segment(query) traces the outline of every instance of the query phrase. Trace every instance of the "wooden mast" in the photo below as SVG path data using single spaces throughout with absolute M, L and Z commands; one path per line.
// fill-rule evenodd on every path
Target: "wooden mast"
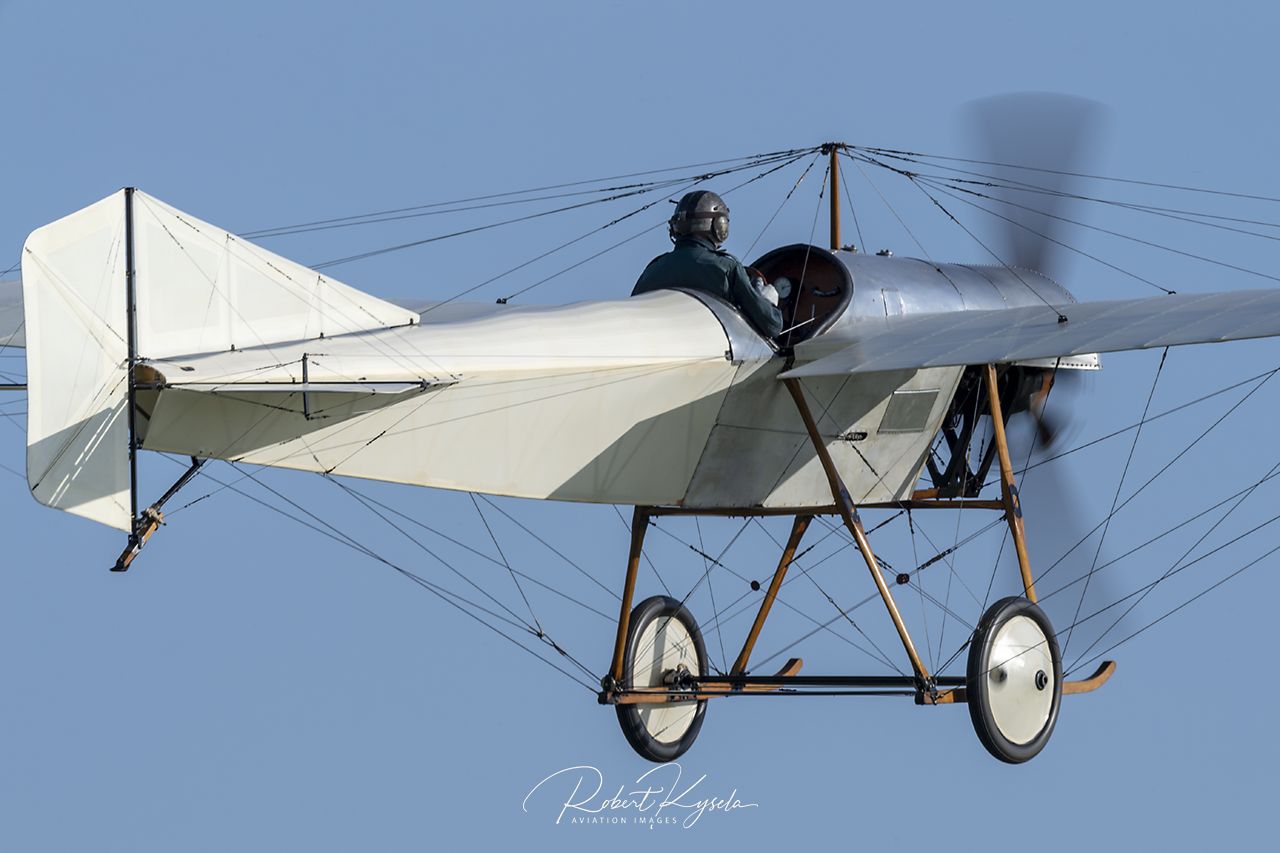
M 830 195 L 829 211 L 830 215 L 830 243 L 829 247 L 832 252 L 838 251 L 840 247 L 840 223 L 839 168 L 838 153 L 843 143 L 828 143 Z

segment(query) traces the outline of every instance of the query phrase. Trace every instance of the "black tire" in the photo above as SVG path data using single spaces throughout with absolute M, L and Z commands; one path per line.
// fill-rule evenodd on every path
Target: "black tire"
M 659 763 L 675 760 L 690 748 L 699 733 L 705 714 L 706 699 L 695 703 L 658 703 L 641 705 L 616 705 L 616 711 L 621 728 L 628 742 L 641 757 Z M 631 613 L 625 650 L 621 688 L 626 689 L 636 686 L 653 686 L 655 671 L 636 673 L 636 663 L 653 653 L 654 645 L 646 640 L 646 648 L 637 648 L 649 625 L 663 619 L 675 619 L 688 635 L 696 661 L 696 674 L 705 676 L 707 657 L 703 637 L 692 615 L 681 602 L 666 596 L 655 596 L 638 603 Z M 678 714 L 681 732 L 671 728 L 675 723 L 668 725 L 667 729 L 655 729 L 655 711 L 673 709 L 695 704 L 691 718 L 686 714 Z M 664 631 L 661 624 L 654 631 Z M 636 684 L 638 673 L 642 684 Z M 691 673 L 695 672 L 695 667 L 688 667 Z
M 1060 705 L 1062 685 L 1061 657 L 1055 635 L 1047 617 L 1037 605 L 1022 597 L 1014 596 L 997 601 L 983 614 L 970 645 L 967 670 L 967 704 L 975 730 L 984 747 L 996 758 L 1007 763 L 1022 763 L 1036 756 L 1046 745 L 1055 727 Z M 1026 650 L 1002 661 L 992 661 L 993 648 L 998 640 Z M 1029 647 L 1024 638 L 1031 630 L 1024 622 L 1011 626 L 1002 633 L 1002 629 L 1019 617 L 1024 617 L 1034 623 L 1043 637 Z M 1045 649 L 1051 662 L 1052 683 L 1047 683 L 1044 656 Z M 1014 632 L 1020 632 L 1024 639 L 1020 644 L 1014 640 Z M 1036 694 L 1049 690 L 1048 695 L 1041 698 Z M 1004 664 L 1019 661 L 1010 667 Z

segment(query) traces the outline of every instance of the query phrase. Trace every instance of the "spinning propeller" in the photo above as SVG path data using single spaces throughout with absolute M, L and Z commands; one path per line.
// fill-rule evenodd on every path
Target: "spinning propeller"
M 1069 273 L 1068 255 L 1081 219 L 1078 177 L 1097 159 L 1108 112 L 1101 104 L 1081 98 L 1054 93 L 1013 93 L 974 101 L 963 112 L 977 155 L 961 167 L 973 173 L 962 177 L 988 184 L 980 189 L 994 201 L 984 205 L 999 215 L 986 218 L 994 225 L 989 246 L 1009 266 L 1037 271 L 1059 282 Z M 1090 571 L 1107 562 L 1107 548 L 1098 549 L 1100 531 L 1093 531 L 1083 492 L 1061 464 L 1051 462 L 1028 471 L 1021 485 L 1029 545 L 1037 575 L 1045 575 L 1041 597 L 1067 584 L 1072 585 L 1045 603 L 1060 631 L 1072 624 L 1085 585 L 1089 589 L 1079 614 L 1080 618 L 1121 596 L 1114 570 Z M 1078 430 L 1089 381 L 1085 371 L 1065 369 L 1045 371 L 1027 406 L 1012 417 L 1009 443 L 1015 466 L 1034 465 L 1062 451 Z M 1115 617 L 1102 616 L 1081 628 L 1071 646 L 1079 652 Z
M 967 168 L 976 174 L 965 177 L 993 184 L 982 190 L 1000 203 L 992 207 L 1005 219 L 991 218 L 997 225 L 995 250 L 1006 264 L 1040 272 L 1057 280 L 1066 272 L 1064 258 L 1069 252 L 1070 236 L 1080 218 L 1072 209 L 1079 206 L 1076 189 L 1080 175 L 1099 151 L 1107 110 L 1096 102 L 1067 95 L 1046 93 L 1014 93 L 971 102 L 963 111 L 978 157 Z

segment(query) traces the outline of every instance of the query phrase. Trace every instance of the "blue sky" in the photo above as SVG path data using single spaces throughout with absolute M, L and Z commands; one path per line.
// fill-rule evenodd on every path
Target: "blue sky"
M 555 825 L 555 796 L 523 798 L 545 776 L 574 765 L 596 766 L 614 788 L 648 770 L 591 695 L 381 565 L 224 490 L 178 513 L 125 577 L 106 572 L 122 544 L 115 533 L 38 506 L 18 478 L 1 470 L 7 557 L 0 584 L 0 846 L 14 850 L 417 850 L 433 845 L 636 846 L 692 840 L 765 844 L 802 837 L 873 849 L 897 842 L 1067 849 L 1086 832 L 1106 845 L 1235 846 L 1269 835 L 1276 693 L 1258 655 L 1272 646 L 1277 561 L 1268 559 L 1116 651 L 1120 673 L 1101 693 L 1066 699 L 1054 741 L 1031 764 L 999 766 L 980 748 L 963 708 L 919 709 L 902 699 L 742 699 L 711 706 L 700 740 L 681 764 L 709 796 L 735 790 L 758 808 L 705 816 L 694 829 Z M 1084 2 L 1052 12 L 1029 4 L 628 4 L 0 3 L 3 182 L 0 270 L 10 265 L 30 230 L 130 184 L 235 231 L 820 143 L 830 139 L 944 154 L 969 151 L 958 113 L 964 102 L 1009 90 L 1054 90 L 1094 98 L 1110 108 L 1109 145 L 1095 167 L 1105 174 L 1277 196 L 1280 125 L 1272 108 L 1274 13 L 1231 2 L 1209 8 Z M 1249 484 L 1275 463 L 1271 425 L 1280 389 L 1265 385 L 1115 521 L 1103 553 L 1114 555 Z M 382 296 L 443 297 L 600 223 L 596 213 L 394 253 L 334 270 L 342 280 Z M 495 502 L 612 590 L 621 586 L 627 532 L 611 508 Z M 452 586 L 457 578 L 328 484 L 309 476 L 271 472 L 263 480 L 400 564 Z M 1280 364 L 1280 348 L 1267 342 L 1171 351 L 1152 408 L 1160 411 Z M 1078 444 L 1138 419 L 1160 355 L 1151 352 L 1111 357 L 1079 405 Z M 1088 232 L 1077 245 L 1182 292 L 1269 286 L 1260 279 Z M 624 297 L 643 264 L 666 245 L 660 229 L 527 294 L 526 302 Z M 484 551 L 490 544 L 467 496 L 364 484 L 359 488 Z M 518 567 L 610 613 L 614 600 L 492 508 L 482 504 Z M 266 245 L 305 264 L 436 233 L 454 225 L 427 219 L 385 229 L 278 238 Z M 1266 530 L 1164 586 L 1134 614 L 1138 628 L 1275 545 Z M 1277 255 L 1266 241 L 1148 222 L 1142 236 L 1270 274 Z M 1206 403 L 1152 425 L 1135 455 L 1125 495 L 1212 423 L 1226 406 Z M 983 250 L 886 176 L 872 176 L 932 256 L 984 262 Z M 1066 473 L 1091 524 L 1105 513 L 1130 446 L 1123 438 L 1079 454 Z M 610 622 L 541 593 L 533 602 L 561 642 L 599 671 L 613 642 Z M 915 244 L 860 175 L 848 176 L 868 248 L 916 254 Z M 790 185 L 783 175 L 736 198 L 730 249 L 743 254 Z M 1076 261 L 1063 282 L 1084 300 L 1155 293 L 1105 268 Z M 816 184 L 808 180 L 759 245 L 807 241 L 815 214 Z M 817 637 L 799 648 L 814 672 L 880 671 L 838 639 Z M 1162 572 L 1207 526 L 1122 564 L 1124 592 Z M 865 572 L 847 551 L 814 572 L 844 602 L 871 591 Z M 1259 220 L 1277 218 L 1265 203 L 1151 194 L 1143 200 Z M 703 565 L 674 538 L 649 537 L 666 577 L 691 586 Z M 749 576 L 766 576 L 774 550 L 755 527 L 724 559 Z M 506 597 L 513 593 L 491 566 L 423 532 L 423 542 Z M 1206 542 L 1221 542 L 1270 517 L 1267 483 Z M 956 572 L 986 582 L 999 538 L 964 551 Z M 759 649 L 772 652 L 805 630 L 803 618 L 776 612 Z M 21 470 L 23 434 L 3 423 L 0 463 Z M 890 561 L 910 560 L 910 538 L 888 527 L 879 547 Z M 738 529 L 729 521 L 701 527 L 715 551 Z M 827 602 L 797 584 L 795 605 L 820 616 Z M 177 468 L 151 459 L 146 482 L 158 489 Z M 859 617 L 879 641 L 888 621 L 868 607 Z M 954 536 L 953 520 L 922 520 L 939 542 Z M 674 537 L 696 539 L 693 525 L 670 525 Z M 731 647 L 747 628 L 741 619 L 724 636 Z M 739 595 L 732 579 L 717 578 L 721 596 Z

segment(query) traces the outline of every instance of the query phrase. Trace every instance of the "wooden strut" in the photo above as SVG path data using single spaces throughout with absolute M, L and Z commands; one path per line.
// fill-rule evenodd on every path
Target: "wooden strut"
M 841 143 L 828 143 L 830 197 L 829 195 L 830 240 L 829 245 L 830 251 L 835 252 L 840 249 L 840 208 L 839 185 L 839 167 L 838 156 L 839 150 L 843 147 Z
M 742 648 L 730 671 L 730 675 L 740 675 L 745 673 L 750 654 L 779 591 L 802 538 L 813 518 L 809 515 L 799 515 L 795 517 L 790 535 L 770 584 Z
M 623 594 L 621 601 L 615 647 L 609 677 L 612 683 L 608 688 L 616 689 L 622 683 L 626 641 L 629 628 L 629 622 L 637 575 L 643 549 L 643 544 L 649 522 L 650 508 L 638 506 L 634 508 L 631 529 L 631 543 Z
M 931 677 L 917 651 L 877 562 L 856 509 L 842 481 L 818 428 L 804 396 L 803 388 L 797 379 L 791 378 L 783 380 L 797 407 L 829 483 L 838 513 L 854 539 L 893 622 L 913 668 L 916 677 L 921 686 L 931 685 Z
M 757 508 L 700 510 L 677 507 L 635 507 L 631 528 L 631 544 L 612 665 L 599 701 L 612 704 L 646 704 L 698 701 L 724 696 L 776 692 L 790 686 L 838 686 L 873 692 L 873 687 L 909 687 L 913 681 L 918 704 L 935 705 L 965 703 L 967 696 L 963 678 L 933 678 L 922 663 L 873 552 L 857 512 L 818 428 L 799 381 L 785 378 L 784 383 L 792 397 L 830 485 L 835 504 L 796 511 Z M 681 686 L 622 689 L 626 641 L 636 582 L 646 531 L 652 517 L 668 515 L 771 515 L 796 513 L 791 533 L 744 645 L 727 676 L 696 678 Z M 838 514 L 854 538 L 911 662 L 915 677 L 886 678 L 826 676 L 800 677 L 803 660 L 792 657 L 775 675 L 750 677 L 746 666 L 804 535 L 816 515 Z M 985 380 L 1001 472 L 1001 501 L 940 499 L 931 491 L 913 493 L 911 500 L 867 505 L 885 508 L 952 508 L 960 506 L 1004 511 L 1012 532 L 1027 599 L 1037 600 L 1027 551 L 1022 511 L 1009 452 L 995 365 L 986 365 Z M 1088 679 L 1062 682 L 1063 695 L 1084 694 L 1101 688 L 1116 670 L 1115 661 L 1104 661 Z
M 1037 600 L 1026 542 L 1024 519 L 1008 447 L 1004 420 L 999 395 L 996 369 L 994 364 L 986 364 L 985 377 L 995 444 L 997 448 L 1001 475 L 1001 491 L 1006 517 L 1013 538 L 1026 598 L 1032 602 Z

